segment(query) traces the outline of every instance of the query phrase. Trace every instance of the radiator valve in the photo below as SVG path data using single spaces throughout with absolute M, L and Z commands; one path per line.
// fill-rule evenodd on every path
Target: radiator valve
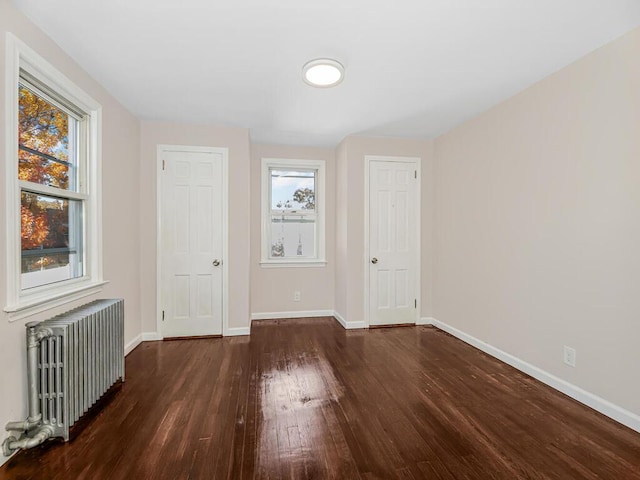
M 32 435 L 28 435 L 26 434 L 22 435 L 18 438 L 11 436 L 5 439 L 2 445 L 4 456 L 9 456 L 19 449 L 26 449 L 34 447 L 41 444 L 49 438 L 53 436 L 54 432 L 54 428 L 50 425 L 42 425 L 36 429 Z

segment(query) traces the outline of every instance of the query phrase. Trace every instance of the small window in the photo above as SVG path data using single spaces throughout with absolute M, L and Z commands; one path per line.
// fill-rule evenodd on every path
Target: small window
M 14 36 L 8 35 L 9 58 L 7 68 L 15 80 L 7 82 L 7 98 L 12 99 L 7 106 L 12 121 L 7 122 L 8 159 L 6 163 L 8 186 L 6 194 L 7 222 L 7 304 L 4 309 L 12 321 L 97 292 L 103 284 L 100 242 L 100 152 L 101 106 Z
M 324 208 L 323 204 L 324 184 L 324 161 L 263 159 L 263 248 L 262 263 L 274 265 L 308 264 L 324 264 Z

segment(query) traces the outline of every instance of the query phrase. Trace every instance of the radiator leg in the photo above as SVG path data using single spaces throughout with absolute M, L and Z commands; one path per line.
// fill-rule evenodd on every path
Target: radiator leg
M 41 444 L 53 435 L 55 429 L 50 425 L 43 425 L 37 429 L 33 435 L 29 436 L 24 436 L 18 439 L 12 436 L 9 437 L 2 443 L 4 456 L 9 456 L 19 449 L 29 449 Z

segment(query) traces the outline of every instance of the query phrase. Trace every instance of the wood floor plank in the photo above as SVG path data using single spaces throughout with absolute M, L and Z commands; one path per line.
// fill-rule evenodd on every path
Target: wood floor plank
M 254 322 L 251 337 L 202 339 L 144 343 L 127 357 L 127 379 L 120 391 L 71 443 L 49 442 L 30 451 L 21 452 L 0 469 L 0 479 L 124 479 L 442 479 L 530 479 L 537 480 L 602 479 L 640 480 L 640 435 L 433 327 L 414 327 L 345 331 L 331 317 Z

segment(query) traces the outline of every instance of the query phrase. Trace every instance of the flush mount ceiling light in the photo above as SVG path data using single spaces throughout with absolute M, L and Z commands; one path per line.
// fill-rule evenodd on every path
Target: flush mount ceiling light
M 306 63 L 303 68 L 303 80 L 311 86 L 323 88 L 332 87 L 340 83 L 344 77 L 344 68 L 342 64 L 334 60 L 321 58 L 313 60 Z

